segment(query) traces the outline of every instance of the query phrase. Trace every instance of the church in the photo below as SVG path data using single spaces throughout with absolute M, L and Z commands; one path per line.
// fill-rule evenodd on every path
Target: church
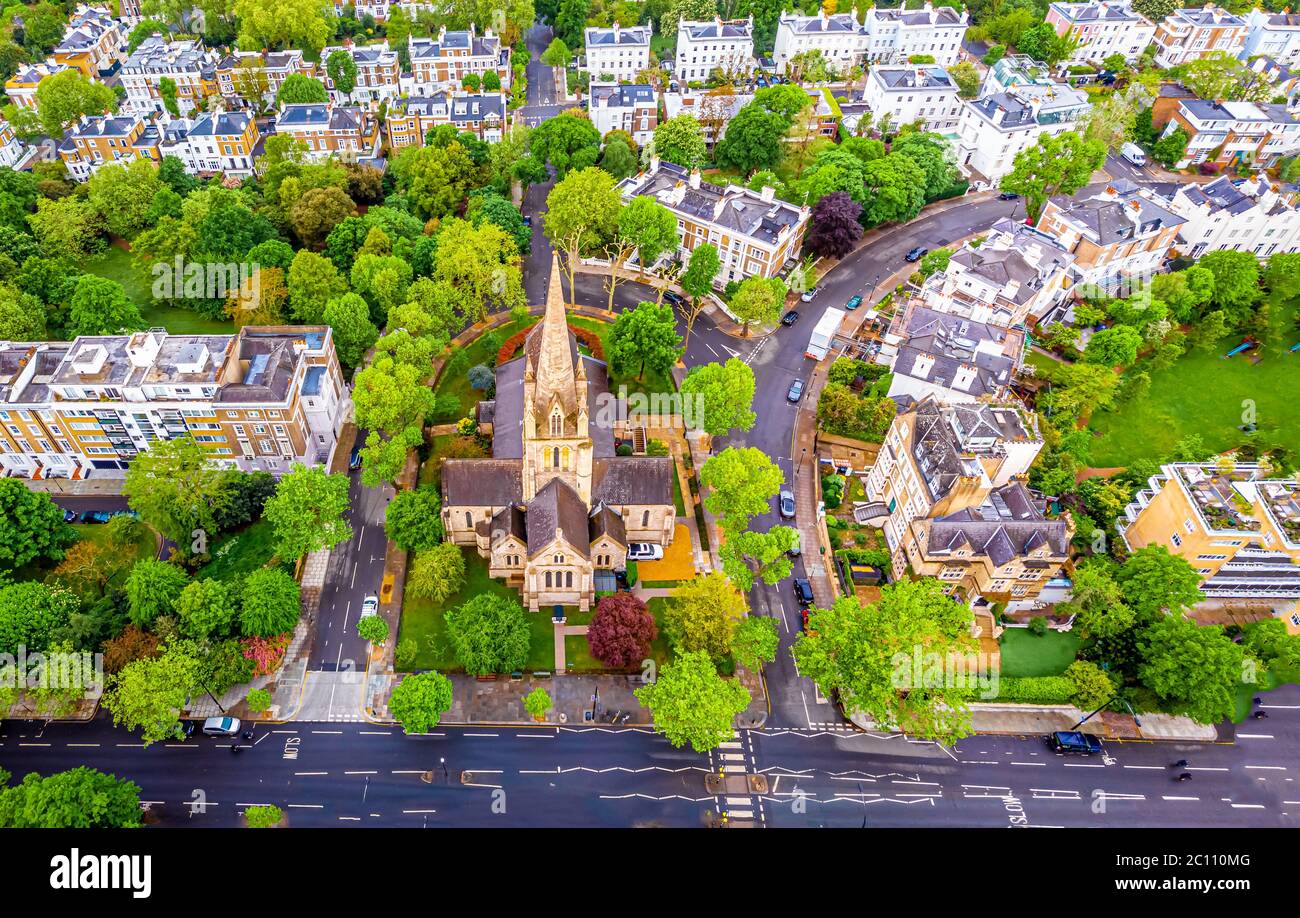
M 446 459 L 442 469 L 442 514 L 447 537 L 458 545 L 472 546 L 488 561 L 490 575 L 520 589 L 525 606 L 532 612 L 557 604 L 589 610 L 595 596 L 595 571 L 624 569 L 629 543 L 670 544 L 676 524 L 672 482 L 673 462 L 669 457 L 617 456 L 606 363 L 579 352 L 577 341 L 567 324 L 558 263 L 553 257 L 544 318 L 527 334 L 521 355 L 497 366 L 495 399 L 478 403 L 480 428 L 492 432 L 491 458 Z

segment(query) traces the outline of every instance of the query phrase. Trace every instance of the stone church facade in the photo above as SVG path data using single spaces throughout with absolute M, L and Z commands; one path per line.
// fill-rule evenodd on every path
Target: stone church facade
M 445 460 L 442 472 L 443 523 L 449 539 L 462 546 L 473 546 L 489 563 L 490 575 L 518 588 L 530 612 L 555 604 L 589 609 L 594 599 L 596 570 L 623 570 L 629 543 L 670 544 L 676 526 L 670 457 L 622 457 L 615 455 L 613 411 L 598 411 L 598 406 L 611 404 L 605 363 L 580 353 L 574 335 L 568 330 L 558 264 L 553 260 L 544 318 L 526 337 L 522 355 L 496 367 L 496 399 L 479 403 L 479 422 L 491 425 L 493 441 L 491 458 Z

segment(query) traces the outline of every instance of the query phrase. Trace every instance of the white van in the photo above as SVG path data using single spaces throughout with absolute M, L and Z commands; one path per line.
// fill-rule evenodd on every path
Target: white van
M 1121 156 L 1133 165 L 1138 167 L 1142 167 L 1146 165 L 1147 159 L 1143 150 L 1136 144 L 1130 142 L 1124 144 L 1121 150 Z

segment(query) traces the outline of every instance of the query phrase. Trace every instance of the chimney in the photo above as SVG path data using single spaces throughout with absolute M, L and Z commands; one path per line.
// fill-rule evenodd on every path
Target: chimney
M 616 19 L 613 25 L 614 39 L 616 45 L 619 40 L 621 34 L 621 30 L 619 22 Z
M 689 186 L 694 189 L 699 189 L 701 182 L 701 174 L 698 168 L 691 169 L 691 172 L 689 178 Z
M 660 159 L 657 155 L 651 157 L 649 167 L 649 174 L 655 174 L 659 171 L 660 163 Z
M 764 203 L 772 203 L 774 200 L 774 188 L 770 186 L 764 185 L 761 189 L 760 195 L 761 199 Z
M 967 364 L 962 364 L 957 369 L 952 382 L 952 388 L 965 392 L 969 392 L 972 385 L 976 378 L 976 371 L 974 367 Z
M 923 379 L 927 379 L 934 365 L 934 359 L 932 355 L 922 353 L 917 356 L 912 367 L 911 375 Z

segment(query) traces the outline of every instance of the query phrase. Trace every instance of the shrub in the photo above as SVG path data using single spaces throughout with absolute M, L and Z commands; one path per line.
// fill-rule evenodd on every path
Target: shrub
M 545 716 L 546 711 L 552 707 L 552 700 L 547 692 L 543 688 L 537 687 L 525 697 L 523 702 L 525 710 L 534 718 L 540 720 Z
M 1048 632 L 1049 628 L 1048 622 L 1046 618 L 1042 616 L 1033 616 L 1028 623 L 1028 629 L 1030 633 L 1036 636 L 1043 636 Z
M 247 702 L 249 709 L 256 713 L 264 713 L 271 707 L 272 697 L 269 691 L 260 688 L 250 690 L 247 696 Z
M 380 615 L 369 615 L 359 619 L 357 625 L 357 632 L 359 636 L 373 644 L 381 644 L 388 639 L 389 627 L 386 621 Z
M 648 657 L 651 644 L 657 635 L 657 628 L 643 601 L 629 593 L 617 593 L 600 599 L 588 629 L 587 639 L 593 657 L 612 668 L 623 668 L 636 665 Z
M 405 670 L 413 664 L 419 652 L 419 643 L 415 638 L 407 637 L 399 641 L 395 650 L 395 664 L 399 670 Z
M 283 811 L 276 805 L 260 805 L 258 806 L 251 806 L 246 809 L 244 814 L 249 828 L 269 828 L 277 825 L 283 820 Z
M 845 487 L 845 478 L 841 475 L 833 474 L 823 477 L 822 483 L 823 500 L 827 509 L 837 509 L 842 503 Z

